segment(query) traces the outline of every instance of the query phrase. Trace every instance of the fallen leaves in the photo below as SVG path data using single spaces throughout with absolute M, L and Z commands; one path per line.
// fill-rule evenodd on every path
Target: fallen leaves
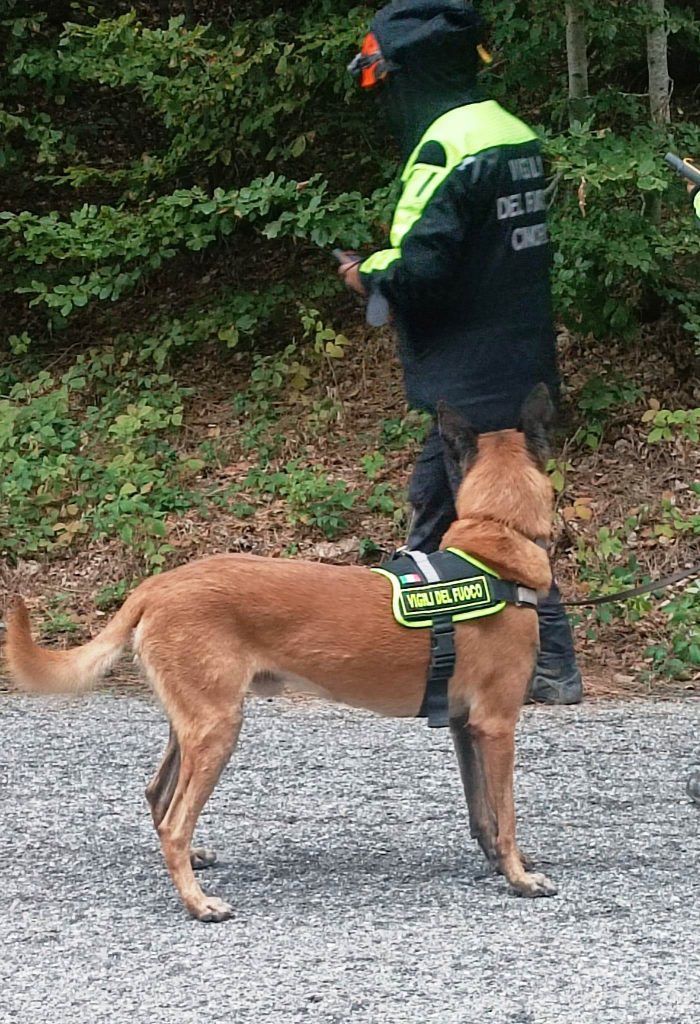
M 560 509 L 560 513 L 567 523 L 574 521 L 572 520 L 588 521 L 593 518 L 593 511 L 592 507 L 593 501 L 592 497 L 582 496 L 576 498 L 573 503 Z

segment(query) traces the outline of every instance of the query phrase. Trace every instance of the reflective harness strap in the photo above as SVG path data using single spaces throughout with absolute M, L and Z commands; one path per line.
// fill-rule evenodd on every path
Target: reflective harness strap
M 423 576 L 427 583 L 438 583 L 442 578 L 435 568 L 426 554 L 418 550 L 406 550 L 402 553 L 407 557 L 410 557 L 414 562 Z

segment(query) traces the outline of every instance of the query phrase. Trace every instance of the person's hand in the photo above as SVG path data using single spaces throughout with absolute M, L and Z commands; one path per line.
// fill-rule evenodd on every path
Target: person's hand
M 340 268 L 339 273 L 343 280 L 347 288 L 362 297 L 366 297 L 366 291 L 360 277 L 359 267 L 362 260 L 356 262 L 348 265 L 344 268 Z
M 350 251 L 345 251 L 339 257 L 339 266 L 338 273 L 348 289 L 362 297 L 366 297 L 366 291 L 362 283 L 360 276 L 359 267 L 362 261 L 362 257 L 358 253 Z

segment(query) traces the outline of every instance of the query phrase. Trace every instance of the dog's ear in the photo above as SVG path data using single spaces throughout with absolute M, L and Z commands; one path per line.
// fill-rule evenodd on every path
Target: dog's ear
M 455 494 L 464 476 L 477 457 L 478 451 L 478 435 L 468 421 L 458 412 L 441 400 L 438 404 L 438 426 L 445 453 L 445 458 L 448 475 L 452 489 Z
M 550 445 L 549 434 L 554 418 L 555 412 L 549 390 L 543 382 L 533 388 L 524 401 L 521 410 L 519 429 L 524 433 L 526 444 L 529 452 L 539 466 L 544 467 L 550 456 Z

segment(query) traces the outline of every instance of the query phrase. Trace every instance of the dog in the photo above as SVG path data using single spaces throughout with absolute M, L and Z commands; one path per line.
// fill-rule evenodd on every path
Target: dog
M 146 792 L 167 868 L 187 911 L 201 921 L 223 921 L 233 914 L 231 905 L 202 891 L 193 871 L 215 862 L 214 852 L 190 846 L 197 820 L 238 740 L 247 692 L 268 696 L 292 689 L 388 716 L 415 717 L 421 706 L 430 658 L 429 630 L 404 628 L 393 618 L 387 580 L 365 568 L 225 554 L 198 560 L 146 580 L 134 590 L 103 631 L 86 645 L 65 651 L 47 651 L 33 643 L 26 606 L 19 598 L 9 615 L 6 652 L 11 677 L 25 690 L 46 693 L 84 692 L 96 686 L 129 642 L 170 722 L 170 735 L 163 759 Z M 546 897 L 557 892 L 549 879 L 536 872 L 516 844 L 513 775 L 516 725 L 535 663 L 538 646 L 537 609 L 508 605 L 497 614 L 455 625 L 456 668 L 449 684 L 449 719 L 467 802 L 471 829 L 492 868 L 503 874 L 517 894 Z M 441 544 L 468 552 L 505 578 L 544 594 L 551 585 L 551 571 L 544 545 L 551 533 L 553 493 L 545 468 L 552 405 L 545 385 L 539 385 L 522 404 L 520 428 L 478 435 L 458 413 L 442 407 L 438 417 L 450 479 L 454 482 L 457 517 Z

